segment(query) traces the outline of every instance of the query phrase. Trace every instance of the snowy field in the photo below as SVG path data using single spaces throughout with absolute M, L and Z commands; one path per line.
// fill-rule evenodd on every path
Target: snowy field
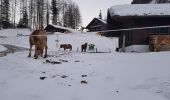
M 170 66 L 169 68 L 170 60 L 170 52 L 160 52 L 156 53 L 152 52 L 142 53 L 120 53 L 114 52 L 117 43 L 115 38 L 111 39 L 93 34 L 82 33 L 64 34 L 57 33 L 48 37 L 48 44 L 50 57 L 44 59 L 40 57 L 36 60 L 32 58 L 27 58 L 28 51 L 18 52 L 8 55 L 4 57 L 0 57 L 0 100 L 170 100 Z M 11 44 L 19 46 L 29 48 L 28 37 L 20 36 L 17 37 L 17 34 L 30 34 L 29 30 L 24 29 L 24 30 L 0 30 L 0 35 L 6 38 L 0 38 L 0 44 Z M 85 42 L 93 43 L 98 50 L 98 51 L 109 52 L 111 51 L 111 53 L 85 53 L 77 52 L 77 48 L 80 48 L 80 45 Z M 69 43 L 73 45 L 73 51 L 58 51 L 55 40 L 57 39 L 57 35 L 58 34 L 59 44 L 64 43 Z M 0 46 L 1 49 L 5 47 Z

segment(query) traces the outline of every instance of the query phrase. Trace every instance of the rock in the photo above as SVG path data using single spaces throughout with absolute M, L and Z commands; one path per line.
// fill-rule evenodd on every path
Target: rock
M 83 77 L 81 78 L 86 77 L 88 76 L 86 75 L 81 75 Z
M 67 78 L 69 76 L 63 75 L 62 74 L 61 78 Z
M 41 80 L 43 80 L 48 77 L 40 77 Z
M 89 83 L 85 80 L 83 80 L 82 79 L 81 84 L 87 84 Z

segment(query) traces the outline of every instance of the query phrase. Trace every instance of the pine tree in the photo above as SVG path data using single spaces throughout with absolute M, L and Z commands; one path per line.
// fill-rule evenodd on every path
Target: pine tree
M 18 27 L 21 28 L 28 28 L 28 18 L 27 5 L 27 0 L 21 0 L 21 4 L 22 4 L 20 8 L 20 10 L 21 12 L 19 13 L 23 14 L 19 16 L 21 16 L 19 22 Z
M 58 19 L 57 18 L 57 14 L 58 16 L 59 10 L 57 8 L 57 1 L 56 0 L 52 0 L 51 2 L 51 6 L 52 16 L 52 24 L 57 25 Z
M 14 19 L 13 24 L 14 22 L 14 29 L 16 25 L 15 26 L 16 21 L 15 23 L 16 19 L 16 13 L 17 1 L 15 0 L 14 3 L 15 1 L 14 10 Z
M 76 5 L 75 10 L 75 25 L 76 29 L 81 26 L 81 16 L 80 11 L 78 5 Z
M 44 0 L 37 0 L 37 28 L 39 29 L 43 29 L 44 23 Z
M 50 24 L 49 23 L 50 16 L 49 7 L 49 2 L 47 0 L 46 7 L 46 25 Z
M 10 20 L 10 5 L 9 0 L 2 0 L 1 3 L 1 20 L 2 26 L 3 28 L 7 28 L 11 27 Z
M 99 18 L 100 19 L 102 19 L 102 14 L 100 9 Z
M 35 0 L 30 0 L 29 3 L 29 27 L 32 28 L 33 28 L 33 17 L 34 19 L 33 15 L 34 11 L 34 6 L 33 1 Z
M 2 27 L 2 0 L 0 0 L 0 31 Z

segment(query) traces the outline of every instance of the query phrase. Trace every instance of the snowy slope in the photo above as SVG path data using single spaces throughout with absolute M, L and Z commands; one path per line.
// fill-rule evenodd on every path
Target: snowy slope
M 0 45 L 0 52 L 3 51 L 7 50 L 6 49 L 4 46 Z
M 77 49 L 78 47 L 80 51 L 80 46 L 85 43 L 87 42 L 89 44 L 95 44 L 95 48 L 98 48 L 99 51 L 103 51 L 103 50 L 107 52 L 110 50 L 108 49 L 112 49 L 112 51 L 114 51 L 116 47 L 115 44 L 117 44 L 117 38 L 116 40 L 105 38 L 107 37 L 102 37 L 93 33 L 76 33 L 66 34 L 60 33 L 56 33 L 52 35 L 48 35 L 47 40 L 48 38 L 48 46 L 49 50 L 58 50 L 57 44 L 56 40 L 58 35 L 58 41 L 59 39 L 58 45 L 65 43 L 68 44 L 68 43 L 72 45 L 73 47 L 73 51 L 77 51 Z M 29 37 L 27 36 L 17 36 L 17 34 L 28 35 L 32 32 L 31 31 L 27 29 L 21 29 L 13 30 L 15 29 L 10 29 L 8 30 L 4 30 L 0 31 L 0 36 L 6 36 L 7 38 L 0 39 L 0 43 L 7 44 L 12 44 L 17 46 L 26 47 L 24 48 L 29 48 Z
M 52 35 L 48 36 L 48 42 L 49 50 L 48 52 L 51 56 L 46 59 L 40 58 L 36 60 L 32 57 L 27 59 L 28 51 L 19 52 L 12 54 L 7 55 L 6 57 L 0 57 L 0 100 L 128 100 L 170 100 L 170 72 L 169 74 L 170 67 L 168 66 L 170 63 L 170 52 L 142 53 L 118 53 L 114 52 L 108 53 L 87 53 L 75 52 L 77 47 L 82 43 L 87 42 L 91 43 L 95 43 L 97 47 L 101 50 L 105 51 L 106 48 L 110 48 L 116 47 L 115 42 L 117 40 L 98 36 L 93 34 L 83 34 L 79 33 L 71 34 L 63 34 L 55 33 L 59 35 L 59 43 L 71 43 L 74 47 L 74 51 L 57 51 L 55 44 L 56 35 Z M 7 38 L 8 39 L 0 40 L 0 42 L 7 43 L 11 43 L 16 44 L 21 46 L 25 44 L 28 46 L 28 43 L 24 42 L 28 37 L 18 37 L 18 39 L 10 38 L 10 32 Z M 52 63 L 50 62 L 60 62 L 60 64 Z M 114 47 L 110 44 L 114 44 Z

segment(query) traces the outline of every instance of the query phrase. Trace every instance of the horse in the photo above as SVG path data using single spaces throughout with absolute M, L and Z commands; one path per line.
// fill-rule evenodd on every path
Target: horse
M 72 48 L 72 45 L 70 44 L 60 44 L 60 46 L 59 51 L 61 47 L 62 49 L 63 47 L 65 52 L 66 49 L 70 49 L 71 52 Z
M 159 36 L 158 38 L 158 36 L 154 38 L 153 44 L 154 50 L 155 52 L 160 51 L 160 46 L 163 45 L 170 45 L 170 36 Z
M 87 47 L 87 43 L 83 44 L 82 43 L 81 48 L 82 52 L 86 52 Z
M 36 30 L 30 34 L 29 38 L 29 42 L 30 46 L 29 53 L 28 57 L 31 57 L 32 46 L 35 45 L 35 51 L 34 58 L 37 59 L 38 58 L 38 54 L 39 55 L 43 56 L 43 51 L 45 48 L 45 53 L 44 58 L 48 57 L 47 56 L 47 47 L 48 49 L 47 44 L 47 35 L 46 37 L 47 33 L 45 31 L 41 30 Z

